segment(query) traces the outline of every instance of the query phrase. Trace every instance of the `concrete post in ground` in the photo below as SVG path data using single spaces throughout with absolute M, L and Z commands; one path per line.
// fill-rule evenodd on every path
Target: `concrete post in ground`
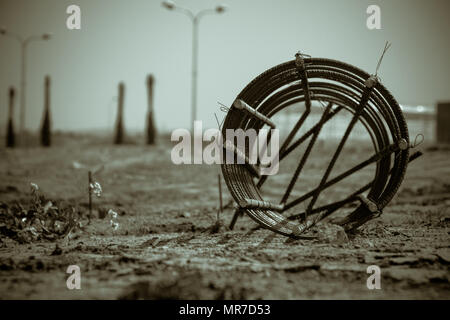
M 124 141 L 124 128 L 123 119 L 124 97 L 125 85 L 121 82 L 118 88 L 119 92 L 118 97 L 118 108 L 116 124 L 116 129 L 114 143 L 117 144 L 122 144 Z
M 47 147 L 51 146 L 51 129 L 50 106 L 50 77 L 46 75 L 45 79 L 45 83 L 44 106 L 44 113 L 42 122 L 41 133 L 41 145 L 45 147 Z
M 147 144 L 151 145 L 155 144 L 156 136 L 156 130 L 154 122 L 154 114 L 153 95 L 153 91 L 154 79 L 152 75 L 149 75 L 147 78 L 148 101 L 147 122 L 146 140 Z

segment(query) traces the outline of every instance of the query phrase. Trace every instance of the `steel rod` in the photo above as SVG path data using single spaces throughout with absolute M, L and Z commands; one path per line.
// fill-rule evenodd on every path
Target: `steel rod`
M 310 211 L 313 207 L 318 198 L 321 191 L 329 176 L 351 132 L 359 117 L 367 103 L 371 92 L 373 87 L 372 86 L 366 87 L 362 95 L 359 105 L 348 126 L 345 132 L 343 137 L 340 142 L 337 149 L 334 154 L 321 180 L 321 181 L 308 206 L 306 212 Z
M 319 122 L 320 124 L 314 132 L 305 152 L 302 156 L 301 160 L 298 165 L 290 182 L 287 189 L 280 202 L 280 203 L 284 204 L 288 199 L 293 188 L 307 160 L 320 132 L 323 125 L 323 121 L 330 110 L 332 106 L 331 102 L 327 107 L 323 113 L 321 118 Z
M 285 205 L 285 210 L 287 210 L 307 199 L 314 196 L 318 190 L 322 191 L 325 189 L 338 182 L 357 171 L 367 166 L 368 165 L 380 160 L 383 157 L 390 153 L 394 152 L 398 148 L 397 144 L 393 144 L 388 146 L 384 149 L 378 153 L 372 156 L 368 159 L 360 163 L 354 167 L 346 171 L 332 179 L 325 182 L 317 187 L 313 190 Z
M 308 130 L 305 134 L 295 141 L 292 145 L 288 147 L 285 151 L 281 152 L 283 150 L 281 147 L 280 151 L 280 155 L 279 160 L 280 161 L 286 157 L 290 153 L 301 144 L 308 138 L 317 130 L 319 126 L 322 126 L 334 116 L 341 110 L 343 109 L 340 105 L 339 107 L 327 114 L 327 115 L 324 120 L 323 118 L 323 123 L 320 123 L 320 121 L 315 125 Z M 264 184 L 268 177 L 269 176 L 262 176 L 260 180 L 258 181 L 257 186 L 259 188 Z
M 238 203 L 240 208 L 245 209 L 268 209 L 276 211 L 282 211 L 284 206 L 281 204 L 277 204 L 271 203 L 267 201 L 263 201 L 254 199 L 251 199 L 245 198 Z
M 276 128 L 275 123 L 266 116 L 247 104 L 247 103 L 240 99 L 236 99 L 233 104 L 234 107 L 240 110 L 244 110 L 255 117 L 264 122 L 272 128 Z

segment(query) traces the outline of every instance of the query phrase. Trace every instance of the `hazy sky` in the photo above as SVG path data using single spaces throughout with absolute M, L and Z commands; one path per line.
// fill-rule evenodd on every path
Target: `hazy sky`
M 222 0 L 230 8 L 225 14 L 204 16 L 200 22 L 198 106 L 200 119 L 204 120 L 206 126 L 215 126 L 214 112 L 220 113 L 217 100 L 229 105 L 242 88 L 256 76 L 268 68 L 291 59 L 298 50 L 313 56 L 337 59 L 353 64 L 373 74 L 380 54 L 386 40 L 392 41 L 392 46 L 385 57 L 379 73 L 383 82 L 400 103 L 433 105 L 439 100 L 450 100 L 450 18 L 450 0 L 397 0 L 393 1 L 329 0 Z M 50 42 L 31 42 L 28 53 L 27 127 L 35 129 L 40 125 L 42 115 L 44 75 L 48 74 L 52 77 L 51 107 L 54 128 L 69 130 L 106 128 L 114 123 L 116 104 L 113 99 L 117 94 L 117 85 L 121 80 L 126 84 L 125 107 L 125 128 L 143 129 L 147 106 L 145 80 L 147 74 L 152 73 L 155 77 L 155 108 L 157 125 L 160 130 L 181 127 L 189 128 L 190 115 L 191 23 L 186 16 L 163 8 L 158 0 L 0 0 L 0 25 L 23 36 L 51 32 L 55 35 Z M 9 86 L 19 87 L 20 56 L 18 43 L 12 39 L 0 36 L 0 127 L 6 124 L 7 92 Z M 371 3 L 381 6 L 382 30 L 368 30 L 366 26 L 366 9 Z M 74 3 L 81 7 L 81 30 L 67 30 L 66 25 L 66 7 Z M 216 6 L 221 1 L 203 0 L 177 0 L 178 4 L 196 11 Z M 19 105 L 16 101 L 16 125 L 18 125 Z

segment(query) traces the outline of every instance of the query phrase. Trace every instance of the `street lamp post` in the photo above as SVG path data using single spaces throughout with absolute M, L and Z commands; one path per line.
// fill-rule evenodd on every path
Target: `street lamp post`
M 197 84 L 198 62 L 198 27 L 199 21 L 201 17 L 207 14 L 218 13 L 222 13 L 228 8 L 224 5 L 219 5 L 213 9 L 206 9 L 199 12 L 195 14 L 190 10 L 186 8 L 178 6 L 174 2 L 170 1 L 162 1 L 162 6 L 169 10 L 175 10 L 180 12 L 184 14 L 189 17 L 192 22 L 193 27 L 192 30 L 192 78 L 191 91 L 192 89 L 191 98 L 191 132 L 193 132 L 193 128 L 194 122 L 197 117 Z
M 35 35 L 30 36 L 26 38 L 22 38 L 22 37 L 16 34 L 12 33 L 8 31 L 4 28 L 0 28 L 0 35 L 8 36 L 18 41 L 20 45 L 21 51 L 21 62 L 20 85 L 20 115 L 19 132 L 20 144 L 24 146 L 25 140 L 25 135 L 24 137 L 25 127 L 25 119 L 26 97 L 25 93 L 26 83 L 26 57 L 27 47 L 30 42 L 40 40 L 48 40 L 51 38 L 51 34 L 46 33 L 39 36 Z

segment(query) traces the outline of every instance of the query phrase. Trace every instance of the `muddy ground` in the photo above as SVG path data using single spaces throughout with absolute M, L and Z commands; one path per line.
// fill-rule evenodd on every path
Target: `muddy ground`
M 355 234 L 346 234 L 327 220 L 316 228 L 311 239 L 294 241 L 266 230 L 253 230 L 257 224 L 248 217 L 241 218 L 232 232 L 225 227 L 215 228 L 218 203 L 217 178 L 219 167 L 202 165 L 176 166 L 170 162 L 171 143 L 161 138 L 157 146 L 132 145 L 113 146 L 107 141 L 74 135 L 57 138 L 57 146 L 48 149 L 34 148 L 0 151 L 0 201 L 9 206 L 17 202 L 25 205 L 31 202 L 30 182 L 36 183 L 48 199 L 77 209 L 87 215 L 87 170 L 101 164 L 105 167 L 94 177 L 103 187 L 102 197 L 94 199 L 94 214 L 111 209 L 117 212 L 118 230 L 113 229 L 108 218 L 94 218 L 89 225 L 56 241 L 42 240 L 22 244 L 2 235 L 0 242 L 0 299 L 106 299 L 129 298 L 153 299 L 160 298 L 219 299 L 449 299 L 450 228 L 450 147 L 420 146 L 426 154 L 410 164 L 403 186 L 381 217 L 366 224 Z M 309 190 L 314 179 L 320 179 L 318 168 L 329 146 L 322 146 L 322 150 L 305 170 L 293 195 Z M 268 197 L 274 197 L 281 192 L 292 166 L 286 165 L 265 191 Z M 368 276 L 366 270 L 369 265 L 378 265 L 381 269 L 381 290 L 368 290 L 366 283 Z M 79 265 L 81 272 L 81 290 L 69 290 L 66 286 L 68 265 Z M 348 160 L 338 162 L 343 167 L 355 159 L 360 161 L 368 157 L 364 149 L 353 146 Z M 346 194 L 348 186 L 366 177 L 363 172 L 356 180 L 331 192 L 326 201 Z M 219 216 L 227 226 L 232 216 L 232 208 L 228 207 Z M 228 204 L 230 196 L 223 181 L 224 203 Z

